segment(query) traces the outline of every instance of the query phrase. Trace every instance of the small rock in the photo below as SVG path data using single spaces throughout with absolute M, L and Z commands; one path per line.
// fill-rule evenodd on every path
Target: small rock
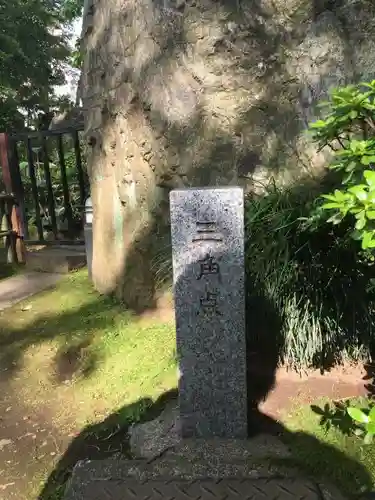
M 5 446 L 7 446 L 13 443 L 14 442 L 10 439 L 0 439 L 0 451 L 2 451 Z
M 21 309 L 23 311 L 28 311 L 32 309 L 32 305 L 30 304 L 26 304 L 28 305 L 24 305 Z
M 10 482 L 12 483 L 0 484 L 0 490 L 4 491 L 10 486 L 16 485 L 15 484 L 15 482 Z
M 130 444 L 132 452 L 136 457 L 149 458 L 153 458 L 169 448 L 176 445 L 180 442 L 180 434 L 179 430 L 180 426 L 177 401 L 170 402 L 161 414 L 157 419 L 141 424 L 135 425 L 129 430 L 130 438 Z

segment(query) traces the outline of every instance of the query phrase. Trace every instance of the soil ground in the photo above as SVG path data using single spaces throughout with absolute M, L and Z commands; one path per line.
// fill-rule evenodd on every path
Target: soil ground
M 308 404 L 313 402 L 321 398 L 328 398 L 333 400 L 337 400 L 355 397 L 366 396 L 372 393 L 372 370 L 370 366 L 356 365 L 347 365 L 334 368 L 323 374 L 318 370 L 311 371 L 301 374 L 281 368 L 277 371 L 275 388 L 269 393 L 266 400 L 260 407 L 261 411 L 277 420 L 281 418 L 286 411 L 297 403 Z

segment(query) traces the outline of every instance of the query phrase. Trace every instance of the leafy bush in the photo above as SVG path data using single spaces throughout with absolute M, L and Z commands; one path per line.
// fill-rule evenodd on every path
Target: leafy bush
M 247 313 L 254 349 L 277 347 L 279 360 L 289 366 L 301 369 L 313 366 L 325 367 L 348 359 L 352 360 L 367 359 L 372 348 L 374 308 L 370 296 L 366 291 L 366 285 L 372 276 L 373 268 L 358 258 L 356 241 L 346 237 L 349 225 L 347 221 L 335 226 L 319 221 L 311 226 L 310 211 L 315 210 L 320 194 L 332 188 L 338 180 L 334 174 L 322 180 L 320 184 L 310 180 L 294 187 L 282 190 L 271 185 L 264 196 L 249 195 L 246 201 L 246 263 L 247 287 L 249 296 Z M 256 320 L 261 314 L 261 304 L 267 308 L 266 323 L 260 327 Z M 277 316 L 278 322 L 270 322 L 271 316 Z
M 363 438 L 363 444 L 372 444 L 375 433 L 375 411 L 374 400 L 367 398 L 359 398 L 350 400 L 333 401 L 325 403 L 324 407 L 320 407 L 314 404 L 310 407 L 313 412 L 321 417 L 319 423 L 324 429 L 327 434 L 332 427 L 338 429 L 340 433 L 346 436 L 355 436 Z
M 329 211 L 330 215 L 328 221 L 334 224 L 340 224 L 346 217 L 350 222 L 350 236 L 356 240 L 361 240 L 363 250 L 375 249 L 375 172 L 373 171 L 375 163 L 375 80 L 371 82 L 343 88 L 333 91 L 329 102 L 323 104 L 325 112 L 325 118 L 312 123 L 310 127 L 314 138 L 319 144 L 321 148 L 328 146 L 333 152 L 333 159 L 330 165 L 331 169 L 339 173 L 341 180 L 341 187 L 330 194 L 323 195 L 326 201 L 321 207 L 324 211 Z
M 265 196 L 248 198 L 246 206 L 246 262 L 249 294 L 248 313 L 250 325 L 259 313 L 262 302 L 267 310 L 266 317 L 276 316 L 278 321 L 269 326 L 253 327 L 261 333 L 253 332 L 250 342 L 257 350 L 262 343 L 268 346 L 277 345 L 278 358 L 288 365 L 301 369 L 314 365 L 323 367 L 346 359 L 357 360 L 370 357 L 374 350 L 373 329 L 374 256 L 371 251 L 375 246 L 375 82 L 374 82 L 334 90 L 328 103 L 323 103 L 324 118 L 310 125 L 312 134 L 320 149 L 329 148 L 333 155 L 326 178 L 319 185 L 309 182 L 283 191 L 272 185 Z M 361 240 L 361 248 L 356 240 Z
M 373 405 L 369 411 L 353 406 L 352 406 L 347 409 L 348 414 L 354 422 L 355 424 L 353 431 L 357 436 L 364 436 L 364 444 L 371 444 L 373 440 L 375 433 L 375 408 Z

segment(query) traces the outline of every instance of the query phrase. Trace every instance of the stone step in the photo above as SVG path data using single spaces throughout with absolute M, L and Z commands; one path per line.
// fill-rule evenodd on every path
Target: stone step
M 261 434 L 248 439 L 225 439 L 221 438 L 207 439 L 184 439 L 178 445 L 166 450 L 165 456 L 186 459 L 189 461 L 205 461 L 209 463 L 213 463 L 220 459 L 225 462 L 236 463 L 250 460 L 256 458 L 267 458 L 272 457 L 287 458 L 291 456 L 288 447 L 275 436 L 267 434 Z
M 113 500 L 128 500 L 141 499 L 156 500 L 168 498 L 172 500 L 214 500 L 218 499 L 235 500 L 242 498 L 249 500 L 262 500 L 266 498 L 274 498 L 280 500 L 290 500 L 295 497 L 305 500 L 315 500 L 329 498 L 336 500 L 342 500 L 342 496 L 335 491 L 333 495 L 326 496 L 322 494 L 323 488 L 312 480 L 296 475 L 283 475 L 279 472 L 263 474 L 264 471 L 256 470 L 250 465 L 238 468 L 233 466 L 222 469 L 218 469 L 203 463 L 195 465 L 194 469 L 186 473 L 178 466 L 167 471 L 162 468 L 149 469 L 150 463 L 144 465 L 131 461 L 107 460 L 103 461 L 84 461 L 77 463 L 66 489 L 64 500 L 100 500 L 107 498 Z M 154 466 L 160 461 L 155 459 Z
M 227 477 L 268 477 L 280 472 L 281 468 L 272 465 L 272 459 L 289 458 L 290 454 L 288 448 L 275 437 L 267 435 L 261 435 L 247 440 L 223 439 L 213 439 L 209 440 L 199 439 L 186 439 L 180 444 L 165 450 L 160 456 L 147 461 L 147 465 L 142 463 L 138 473 L 151 477 L 170 475 L 189 478 L 200 474 L 204 477 L 219 477 L 223 475 Z M 291 470 L 285 469 L 289 474 Z
M 26 254 L 26 268 L 31 271 L 36 271 L 65 274 L 77 269 L 84 267 L 86 264 L 86 256 L 84 246 L 79 246 L 70 248 L 66 246 L 67 247 L 45 247 L 38 249 L 29 249 Z
M 209 440 L 199 439 L 187 439 L 176 445 L 170 446 L 151 458 L 143 459 L 124 460 L 112 459 L 96 461 L 82 461 L 75 467 L 66 499 L 86 500 L 90 498 L 81 493 L 80 496 L 74 496 L 72 492 L 77 492 L 82 484 L 97 483 L 101 481 L 128 484 L 130 478 L 143 482 L 163 479 L 167 481 L 176 479 L 189 480 L 193 478 L 197 480 L 224 478 L 235 478 L 239 480 L 246 478 L 257 479 L 283 476 L 289 478 L 295 476 L 295 471 L 289 468 L 273 465 L 269 462 L 270 455 L 274 457 L 289 457 L 289 451 L 275 436 L 261 435 L 254 438 L 243 440 L 213 439 Z

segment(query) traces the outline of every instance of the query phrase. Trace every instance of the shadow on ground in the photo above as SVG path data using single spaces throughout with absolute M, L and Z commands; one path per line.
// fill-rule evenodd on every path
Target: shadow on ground
M 58 383 L 72 378 L 75 374 L 86 378 L 95 371 L 100 361 L 100 352 L 96 352 L 90 349 L 95 332 L 108 330 L 115 326 L 115 321 L 121 316 L 124 323 L 132 316 L 109 297 L 101 297 L 95 294 L 92 300 L 86 304 L 68 311 L 63 310 L 58 314 L 48 315 L 44 313 L 36 317 L 31 323 L 27 323 L 28 315 L 33 313 L 32 309 L 28 311 L 22 311 L 16 306 L 13 310 L 13 314 L 25 316 L 26 326 L 12 323 L 11 311 L 7 313 L 6 319 L 1 317 L 0 324 L 0 367 L 2 380 L 13 377 L 19 369 L 23 354 L 30 348 L 47 341 L 55 339 L 59 341 L 60 347 L 55 356 L 54 361 L 55 378 Z
M 39 496 L 38 500 L 51 500 L 56 498 L 56 493 L 61 494 L 58 498 L 62 498 L 64 487 L 71 474 L 73 468 L 79 460 L 92 459 L 103 459 L 111 457 L 131 458 L 128 433 L 129 425 L 136 422 L 141 423 L 158 417 L 167 403 L 176 398 L 178 391 L 174 390 L 165 393 L 155 402 L 145 397 L 133 404 L 124 407 L 112 414 L 102 422 L 86 427 L 72 442 L 54 470 L 50 475 Z
M 247 346 L 248 428 L 249 437 L 262 433 L 268 433 L 277 436 L 287 444 L 291 450 L 291 459 L 284 464 L 296 467 L 316 480 L 323 478 L 331 479 L 332 467 L 337 467 L 338 472 L 332 475 L 341 483 L 336 486 L 355 492 L 362 488 L 368 491 L 372 485 L 372 479 L 364 466 L 333 447 L 321 442 L 314 437 L 302 432 L 293 433 L 289 431 L 279 422 L 260 411 L 259 407 L 274 387 L 276 371 L 283 347 L 283 338 L 280 334 L 283 320 L 262 289 L 248 279 L 247 286 L 247 315 L 246 342 Z M 176 398 L 176 390 L 164 394 L 155 403 L 144 397 L 132 405 L 124 407 L 100 423 L 85 428 L 72 442 L 49 477 L 39 496 L 39 500 L 51 500 L 56 498 L 56 490 L 61 495 L 77 461 L 85 459 L 96 459 L 112 457 L 130 459 L 128 428 L 132 423 L 154 419 L 159 415 L 169 400 Z M 207 375 L 206 386 L 199 386 L 201 391 L 207 395 L 207 401 L 216 409 L 227 402 L 215 398 L 215 391 L 210 388 L 211 378 Z M 184 286 L 184 281 L 197 271 L 193 263 L 181 277 L 176 285 L 177 289 Z M 213 337 L 203 330 L 200 348 L 207 351 L 210 347 Z M 185 387 L 198 402 L 200 396 L 185 385 L 190 383 L 184 376 L 184 368 L 180 380 L 180 387 Z M 220 261 L 222 255 L 215 253 L 214 259 Z M 227 357 L 221 361 L 227 364 L 231 361 Z M 252 310 L 258 313 L 254 316 L 248 316 Z M 233 373 L 232 369 L 226 372 L 228 377 Z M 240 391 L 235 397 L 243 397 Z M 218 369 L 213 362 L 212 370 Z M 226 357 L 226 351 L 224 347 L 222 353 Z M 234 298 L 229 295 L 227 300 Z
M 118 411 L 99 424 L 90 426 L 84 429 L 72 442 L 43 487 L 37 500 L 49 500 L 62 499 L 68 481 L 77 462 L 84 459 L 96 460 L 105 459 L 110 457 L 123 460 L 131 459 L 128 430 L 130 421 L 145 422 L 158 417 L 168 402 L 176 398 L 176 391 L 172 391 L 163 395 L 154 403 L 147 399 L 143 399 Z M 261 433 L 274 435 L 287 444 L 291 452 L 291 458 L 272 461 L 269 465 L 291 466 L 293 476 L 298 474 L 310 477 L 314 481 L 332 484 L 347 494 L 347 484 L 351 484 L 349 492 L 354 494 L 362 491 L 371 489 L 373 481 L 364 466 L 333 447 L 323 443 L 314 437 L 301 432 L 293 433 L 289 431 L 281 424 L 263 414 L 254 408 L 251 417 L 252 426 L 250 433 L 251 437 Z M 329 474 L 333 467 L 337 467 L 341 472 L 334 477 L 346 477 L 345 484 L 334 484 L 333 479 Z M 269 453 L 272 457 L 272 448 Z

